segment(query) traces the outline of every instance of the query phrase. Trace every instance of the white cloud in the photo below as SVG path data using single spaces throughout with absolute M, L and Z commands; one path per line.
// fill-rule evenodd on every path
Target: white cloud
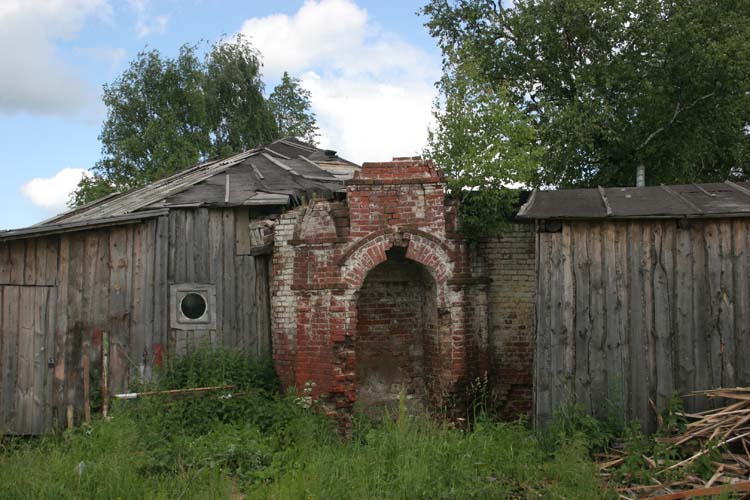
M 85 21 L 93 16 L 108 20 L 111 15 L 111 7 L 106 0 L 1 0 L 0 5 L 0 50 L 0 113 L 29 112 L 39 114 L 68 114 L 78 112 L 92 101 L 95 94 L 55 48 L 54 42 L 59 39 L 71 39 L 81 30 Z
M 303 86 L 311 91 L 314 107 L 321 129 L 320 146 L 336 150 L 343 156 L 355 162 L 389 160 L 394 156 L 409 156 L 420 154 L 426 140 L 427 128 L 431 118 L 431 106 L 434 96 L 434 88 L 431 83 L 423 81 L 403 82 L 392 84 L 361 78 L 323 78 L 311 72 L 303 75 Z
M 143 38 L 153 34 L 162 34 L 166 32 L 167 27 L 169 20 L 169 16 L 165 14 L 155 15 L 151 14 L 147 0 L 128 0 L 128 3 L 133 11 L 136 13 L 136 23 L 134 27 L 136 34 L 139 38 Z
M 118 66 L 123 60 L 127 53 L 126 49 L 119 47 L 82 47 L 75 50 L 76 54 L 82 56 L 102 62 L 108 63 L 113 67 Z
M 91 176 L 90 172 L 84 169 L 78 168 L 64 168 L 51 177 L 45 178 L 34 178 L 22 186 L 21 190 L 24 195 L 35 205 L 46 210 L 58 212 L 66 209 L 69 194 L 73 192 L 81 179 L 85 176 Z
M 412 155 L 420 152 L 425 143 L 427 128 L 431 118 L 431 105 L 436 93 L 433 83 L 439 76 L 440 59 L 378 27 L 370 18 L 367 11 L 350 0 L 309 0 L 293 15 L 278 14 L 245 20 L 240 31 L 248 36 L 263 55 L 264 73 L 275 78 L 286 70 L 302 77 L 303 85 L 312 92 L 312 105 L 321 129 L 321 146 L 333 148 L 354 162 L 387 160 L 394 156 Z

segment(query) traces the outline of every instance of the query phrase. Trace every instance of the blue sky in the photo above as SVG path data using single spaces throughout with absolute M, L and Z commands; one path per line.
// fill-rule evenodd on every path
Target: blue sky
M 143 47 L 155 48 L 167 55 L 175 55 L 181 43 L 212 42 L 240 31 L 248 35 L 263 54 L 265 81 L 269 92 L 284 69 L 302 79 L 303 85 L 312 92 L 312 103 L 322 129 L 321 145 L 337 150 L 344 156 L 359 162 L 415 154 L 423 147 L 435 93 L 434 84 L 440 73 L 440 54 L 415 13 L 423 1 L 310 0 L 304 1 L 134 0 L 0 0 L 0 122 L 0 165 L 3 181 L 0 185 L 0 228 L 25 227 L 63 210 L 68 191 L 101 154 L 98 136 L 106 111 L 100 100 L 102 84 L 113 81 Z

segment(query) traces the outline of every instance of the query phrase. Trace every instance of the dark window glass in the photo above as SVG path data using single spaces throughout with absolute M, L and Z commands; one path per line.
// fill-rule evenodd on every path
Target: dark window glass
M 206 311 L 207 305 L 204 297 L 196 293 L 188 293 L 183 298 L 180 304 L 180 310 L 184 316 L 190 319 L 198 319 L 202 317 Z

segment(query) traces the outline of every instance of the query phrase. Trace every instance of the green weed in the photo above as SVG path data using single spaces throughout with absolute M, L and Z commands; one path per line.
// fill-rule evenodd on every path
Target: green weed
M 154 396 L 113 404 L 110 421 L 97 420 L 81 428 L 28 441 L 5 440 L 0 448 L 0 498 L 83 499 L 171 499 L 236 498 L 241 491 L 249 498 L 332 499 L 607 498 L 610 492 L 603 486 L 588 452 L 607 436 L 578 410 L 562 416 L 550 439 L 520 423 L 499 423 L 488 418 L 483 408 L 487 384 L 478 379 L 473 391 L 472 426 L 459 430 L 440 419 L 424 415 L 410 415 L 402 404 L 397 415 L 388 416 L 378 423 L 358 418 L 349 439 L 343 440 L 331 420 L 323 416 L 305 394 L 280 394 L 278 381 L 269 362 L 254 363 L 244 352 L 199 350 L 180 359 L 170 360 L 156 383 L 136 389 L 155 390 L 231 385 L 237 389 L 174 397 Z

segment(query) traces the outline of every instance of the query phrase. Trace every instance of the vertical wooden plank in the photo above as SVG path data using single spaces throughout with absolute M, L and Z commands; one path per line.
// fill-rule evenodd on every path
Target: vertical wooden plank
M 552 408 L 550 383 L 552 378 L 550 352 L 550 335 L 549 320 L 551 303 L 550 298 L 551 289 L 548 285 L 550 278 L 550 261 L 551 255 L 550 234 L 538 232 L 536 238 L 536 273 L 537 289 L 535 313 L 536 335 L 534 363 L 534 406 L 535 426 L 542 427 L 549 423 L 552 416 Z
M 55 367 L 54 362 L 57 357 L 55 349 L 55 332 L 57 317 L 56 307 L 57 305 L 57 287 L 51 287 L 47 299 L 47 307 L 44 308 L 43 315 L 45 322 L 45 330 L 44 334 L 45 348 L 44 347 L 45 355 L 42 360 L 44 371 L 44 406 L 43 431 L 51 430 L 54 424 L 55 392 L 54 373 Z
M 230 346 L 231 337 L 227 327 L 228 322 L 224 315 L 225 288 L 223 284 L 225 274 L 224 263 L 224 247 L 223 214 L 221 209 L 211 209 L 208 214 L 209 220 L 209 249 L 208 264 L 209 282 L 216 285 L 217 334 L 219 338 L 217 342 L 222 344 L 226 347 Z
M 187 239 L 188 237 L 187 232 L 186 211 L 178 209 L 170 211 L 170 257 L 169 266 L 172 273 L 170 276 L 169 284 L 182 283 L 189 281 L 187 270 Z M 170 338 L 169 345 L 174 347 L 175 355 L 179 355 L 184 354 L 184 341 L 188 334 L 184 331 L 174 330 L 170 330 Z
M 576 401 L 580 404 L 584 405 L 588 412 L 592 412 L 591 389 L 591 375 L 589 369 L 589 350 L 588 346 L 591 336 L 591 319 L 589 299 L 591 262 L 588 252 L 586 223 L 570 223 L 573 243 L 575 306 L 575 384 Z
M 85 330 L 84 321 L 84 267 L 86 255 L 85 250 L 85 238 L 84 233 L 74 233 L 70 238 L 68 269 L 67 307 L 65 311 L 67 315 L 66 346 L 65 357 L 66 375 L 66 404 L 74 408 L 74 422 L 79 421 L 83 404 L 82 369 L 81 360 Z
M 184 229 L 183 233 L 184 237 L 181 241 L 181 248 L 177 248 L 180 254 L 184 253 L 182 267 L 184 267 L 183 281 L 190 282 L 196 282 L 196 261 L 195 250 L 197 238 L 195 228 L 195 210 L 183 210 Z
M 247 348 L 257 359 L 261 358 L 262 342 L 260 338 L 262 334 L 258 327 L 258 306 L 257 283 L 259 278 L 256 266 L 256 259 L 251 256 L 246 256 L 245 259 L 247 275 L 244 279 L 243 285 L 245 290 L 242 306 L 245 312 L 246 318 L 246 340 Z
M 154 364 L 159 364 L 163 361 L 162 357 L 167 354 L 166 349 L 168 345 L 168 330 L 170 313 L 169 308 L 169 283 L 168 278 L 169 260 L 171 253 L 169 246 L 170 219 L 167 215 L 158 218 L 156 225 L 156 236 L 154 258 L 154 295 L 153 318 L 154 331 L 152 341 L 152 349 L 154 357 Z
M 147 258 L 147 251 L 144 247 L 144 233 L 147 229 L 147 224 L 138 224 L 133 227 L 132 235 L 133 239 L 130 265 L 132 278 L 131 289 L 129 296 L 131 335 L 128 345 L 127 356 L 130 362 L 128 368 L 130 381 L 142 381 L 144 376 L 146 360 L 144 353 L 146 348 L 145 341 L 144 300 L 145 282 L 144 271 L 145 267 L 144 262 Z
M 83 283 L 81 291 L 83 296 L 81 301 L 82 309 L 82 319 L 85 338 L 90 339 L 96 324 L 96 300 L 101 291 L 96 280 L 96 274 L 97 260 L 99 256 L 99 233 L 96 231 L 88 231 L 83 234 L 84 246 L 84 253 L 82 269 L 82 275 Z
M 630 420 L 630 400 L 629 395 L 631 391 L 629 374 L 631 369 L 630 356 L 630 339 L 629 335 L 630 327 L 629 302 L 630 296 L 629 291 L 630 287 L 629 260 L 629 242 L 626 222 L 619 222 L 616 226 L 616 251 L 615 256 L 617 301 L 617 322 L 618 340 L 620 347 L 620 355 L 623 361 L 622 388 L 622 393 L 620 397 L 623 407 L 623 419 Z
M 7 333 L 4 324 L 8 314 L 6 310 L 6 285 L 0 284 L 0 435 L 4 434 L 7 423 L 5 419 L 5 409 L 7 405 L 5 395 L 5 385 L 7 378 L 6 369 L 10 365 L 6 363 L 6 347 L 7 341 L 6 337 Z M 2 246 L 0 246 L 0 253 L 2 250 Z
M 647 374 L 647 398 L 655 403 L 657 399 L 656 339 L 654 317 L 654 298 L 653 279 L 655 264 L 654 244 L 656 223 L 650 222 L 641 222 L 642 237 L 641 264 L 643 271 L 644 292 L 643 297 L 643 325 L 646 350 L 644 370 Z M 656 417 L 649 407 L 646 420 L 644 427 L 647 431 L 656 429 Z
M 22 240 L 25 246 L 24 257 L 24 270 L 23 268 L 24 275 L 23 284 L 28 285 L 33 285 L 37 284 L 36 280 L 37 274 L 37 246 L 38 238 L 31 238 L 29 239 Z
M 245 281 L 248 278 L 247 273 L 247 261 L 241 256 L 235 256 L 233 260 L 237 278 L 235 281 L 235 299 L 237 306 L 236 316 L 237 320 L 235 332 L 234 344 L 233 348 L 248 348 L 248 327 L 247 322 L 248 298 L 246 294 L 247 289 Z
M 46 281 L 46 277 L 47 273 L 46 268 L 47 267 L 48 237 L 35 238 L 36 242 L 36 249 L 34 257 L 33 271 L 34 275 L 29 280 L 29 282 L 37 285 L 44 286 L 53 284 Z
M 712 369 L 711 342 L 712 334 L 710 324 L 710 306 L 711 300 L 708 295 L 709 279 L 707 261 L 707 248 L 705 237 L 707 229 L 704 222 L 692 222 L 690 231 L 692 248 L 692 269 L 693 283 L 691 288 L 693 301 L 692 316 L 694 337 L 693 348 L 693 357 L 695 361 L 695 374 L 693 384 L 696 390 L 706 390 L 712 388 Z M 696 410 L 704 410 L 708 408 L 707 398 L 694 398 L 693 404 Z
M 157 224 L 156 220 L 150 220 L 144 227 L 144 235 L 140 252 L 143 266 L 140 284 L 142 299 L 142 339 L 138 339 L 143 345 L 142 357 L 143 361 L 142 379 L 148 382 L 152 379 L 154 331 L 154 306 L 156 290 L 156 281 L 154 273 L 157 230 Z
M 10 249 L 10 242 L 0 242 L 0 285 L 11 283 L 10 282 L 11 271 L 12 265 Z
M 249 224 L 250 220 L 250 207 L 240 207 L 235 209 L 235 251 L 236 255 L 248 255 L 251 247 L 250 228 Z
M 24 282 L 25 270 L 25 245 L 23 240 L 11 241 L 9 250 L 10 254 L 10 274 L 8 284 L 17 285 L 22 285 Z
M 564 301 L 562 249 L 563 243 L 562 232 L 550 233 L 551 256 L 550 267 L 550 279 L 548 283 L 550 290 L 550 344 L 552 367 L 551 399 L 553 410 L 569 402 L 572 395 L 566 392 L 565 361 L 566 357 L 565 342 L 567 335 L 564 329 L 563 316 Z
M 748 236 L 750 235 L 749 226 L 746 219 L 734 219 L 732 227 L 734 255 L 734 287 L 735 319 L 736 359 L 736 372 L 738 385 L 745 386 L 750 385 L 750 282 L 747 277 L 750 270 Z
M 57 258 L 58 237 L 54 236 L 44 238 L 40 238 L 37 243 L 36 262 L 35 266 L 36 270 L 35 283 L 41 285 L 46 285 L 51 286 L 56 284 Z
M 129 331 L 129 284 L 130 251 L 133 247 L 129 245 L 131 228 L 127 227 L 111 228 L 109 253 L 110 261 L 110 270 L 109 325 L 109 372 L 108 379 L 110 392 L 114 393 L 123 392 L 127 383 L 127 367 L 125 355 L 127 351 L 127 342 Z
M 563 224 L 561 239 L 561 288 L 563 300 L 562 305 L 562 327 L 563 335 L 561 339 L 564 346 L 564 353 L 563 366 L 565 377 L 565 389 L 574 401 L 575 350 L 575 316 L 576 292 L 574 278 L 573 234 L 571 224 Z
M 678 229 L 676 234 L 675 273 L 675 330 L 674 335 L 676 374 L 677 385 L 681 393 L 696 390 L 695 379 L 694 344 L 697 340 L 693 326 L 693 254 L 691 233 L 690 229 Z M 688 398 L 685 402 L 686 408 L 690 411 L 694 411 L 695 398 Z
M 45 411 L 47 392 L 45 387 L 47 375 L 47 333 L 49 325 L 47 310 L 50 305 L 50 297 L 51 287 L 39 287 L 34 289 L 33 318 L 33 376 L 34 382 L 32 392 L 32 415 L 30 425 L 30 432 L 34 434 L 41 434 L 46 430 L 45 419 Z
M 271 328 L 271 301 L 270 280 L 272 263 L 271 258 L 264 256 L 259 256 L 254 258 L 256 269 L 256 288 L 255 292 L 256 302 L 257 334 L 259 341 L 259 353 L 261 357 L 270 357 L 272 353 Z
M 193 232 L 194 236 L 193 245 L 194 276 L 192 281 L 199 283 L 210 283 L 209 268 L 209 240 L 210 236 L 209 223 L 209 209 L 205 208 L 199 208 L 193 212 L 194 222 Z
M 734 260 L 734 250 L 732 246 L 733 239 L 732 234 L 732 224 L 730 219 L 722 219 L 718 224 L 719 232 L 720 274 L 719 311 L 719 328 L 722 340 L 720 350 L 722 357 L 722 377 L 721 381 L 722 387 L 733 387 L 737 386 L 736 371 L 737 346 L 734 334 L 735 330 L 735 317 L 734 310 L 736 297 L 735 293 L 733 264 Z
M 603 237 L 601 224 L 591 224 L 589 228 L 588 245 L 588 251 L 591 261 L 591 276 L 590 281 L 592 329 L 591 340 L 589 344 L 589 354 L 592 385 L 592 401 L 598 402 L 594 406 L 594 416 L 604 419 L 606 406 L 604 403 L 607 399 L 608 381 L 607 376 L 606 327 L 605 300 L 604 291 L 605 287 L 603 269 L 604 262 L 603 253 Z
M 563 389 L 571 401 L 575 400 L 575 308 L 576 291 L 573 279 L 573 244 L 571 226 L 567 223 L 563 225 L 561 236 L 561 284 L 562 300 L 561 323 L 562 329 L 560 338 L 563 348 Z
M 669 270 L 668 260 L 672 250 L 669 245 L 668 234 L 668 226 L 663 223 L 653 223 L 654 245 L 653 301 L 654 313 L 654 325 L 655 339 L 657 399 L 655 401 L 659 409 L 665 408 L 674 389 L 672 353 L 671 348 L 671 317 L 672 297 L 669 280 Z
M 707 333 L 709 333 L 710 344 L 711 376 L 709 382 L 711 388 L 722 387 L 723 373 L 723 343 L 722 332 L 720 328 L 722 295 L 721 282 L 720 237 L 717 221 L 706 221 L 705 228 L 706 262 L 707 276 L 706 300 L 707 310 Z
M 639 421 L 644 427 L 648 424 L 650 410 L 648 400 L 649 396 L 648 385 L 648 342 L 644 325 L 644 289 L 649 285 L 644 280 L 643 255 L 644 248 L 642 227 L 640 222 L 628 222 L 627 227 L 628 249 L 629 301 L 630 379 L 629 416 Z
M 17 434 L 30 434 L 32 429 L 34 405 L 33 401 L 34 379 L 34 313 L 36 289 L 30 286 L 21 286 L 19 291 L 18 328 L 17 372 L 16 393 L 16 410 L 13 428 Z
M 3 323 L 3 348 L 2 357 L 3 385 L 0 394 L 0 409 L 1 413 L 0 424 L 6 427 L 6 431 L 13 433 L 18 432 L 15 427 L 16 415 L 16 388 L 18 373 L 18 341 L 20 290 L 19 286 L 3 286 L 3 293 L 2 315 Z
M 602 271 L 604 303 L 605 345 L 605 358 L 607 362 L 607 396 L 609 411 L 613 411 L 617 414 L 606 416 L 610 418 L 622 419 L 619 408 L 624 407 L 625 367 L 620 336 L 620 323 L 621 319 L 619 311 L 621 306 L 618 290 L 616 235 L 615 223 L 607 222 L 602 225 Z
M 250 256 L 238 256 L 234 258 L 240 272 L 240 276 L 237 282 L 237 301 L 240 315 L 239 320 L 239 326 L 235 343 L 238 348 L 244 349 L 257 356 L 258 348 L 258 337 L 255 322 L 256 320 L 255 309 L 257 305 L 255 293 L 255 284 L 256 276 L 254 259 Z
M 101 230 L 93 233 L 96 250 L 89 264 L 93 269 L 94 292 L 91 297 L 90 304 L 90 325 L 91 347 L 89 353 L 91 369 L 94 379 L 93 383 L 100 385 L 104 373 L 103 366 L 102 351 L 103 335 L 110 330 L 109 315 L 110 275 L 110 262 L 109 253 L 110 247 L 109 230 Z
M 169 284 L 177 282 L 177 242 L 178 236 L 177 232 L 178 228 L 178 219 L 180 211 L 178 210 L 170 210 L 168 217 L 168 243 L 167 247 L 168 253 L 168 257 L 167 261 L 168 265 L 167 275 Z
M 70 263 L 69 259 L 70 253 L 70 235 L 63 235 L 60 240 L 58 276 L 57 304 L 55 310 L 54 350 L 55 354 L 53 386 L 52 420 L 56 426 L 62 426 L 65 416 L 66 395 L 65 378 L 66 368 L 65 364 L 67 348 L 67 328 L 68 322 L 67 318 L 68 294 L 68 282 Z
M 224 209 L 222 212 L 222 222 L 224 239 L 223 247 L 223 259 L 224 273 L 222 279 L 217 283 L 217 287 L 221 286 L 224 288 L 223 295 L 223 305 L 221 313 L 224 319 L 223 326 L 224 345 L 233 346 L 237 345 L 237 335 L 238 319 L 240 316 L 240 308 L 236 297 L 237 291 L 236 283 L 237 275 L 233 242 L 235 237 L 234 232 L 234 213 L 232 209 Z

